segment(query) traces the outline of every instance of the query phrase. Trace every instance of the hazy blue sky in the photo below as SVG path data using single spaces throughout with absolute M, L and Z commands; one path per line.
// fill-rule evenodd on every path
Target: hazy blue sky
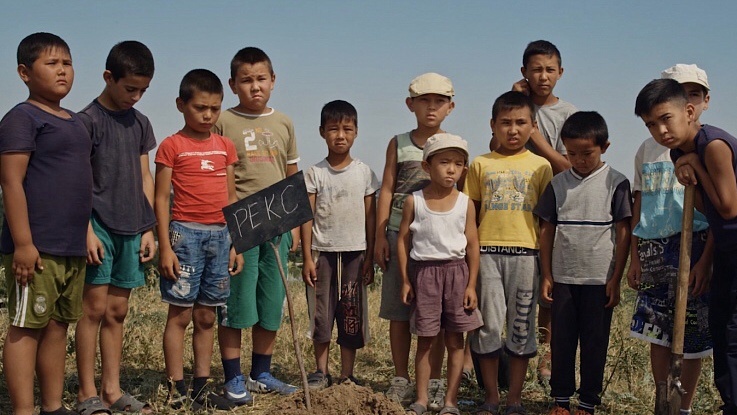
M 78 111 L 101 92 L 105 57 L 113 43 L 134 38 L 150 46 L 156 61 L 156 73 L 150 88 L 137 108 L 151 118 L 158 141 L 180 129 L 183 121 L 174 104 L 181 77 L 192 68 L 212 69 L 226 84 L 229 74 L 228 63 L 237 50 L 246 46 L 259 46 L 273 59 L 277 80 L 270 104 L 293 118 L 304 169 L 326 155 L 326 147 L 318 134 L 319 114 L 322 105 L 336 98 L 351 101 L 359 111 L 359 135 L 353 153 L 381 175 L 386 144 L 391 136 L 415 127 L 415 120 L 404 104 L 410 79 L 424 72 L 435 71 L 452 78 L 456 92 L 456 108 L 442 126 L 470 141 L 472 156 L 486 151 L 490 135 L 489 120 L 492 101 L 519 79 L 522 51 L 529 41 L 540 39 L 552 40 L 561 50 L 565 72 L 554 93 L 582 109 L 599 111 L 609 124 L 611 146 L 604 158 L 631 178 L 634 153 L 648 132 L 633 114 L 634 98 L 644 84 L 659 75 L 661 70 L 676 63 L 696 63 L 707 71 L 712 89 L 711 107 L 701 119 L 737 134 L 737 1 L 538 1 L 370 1 L 291 1 L 76 1 L 55 2 L 30 0 L 5 2 L 0 18 L 0 111 L 5 113 L 28 93 L 16 73 L 16 46 L 23 37 L 39 30 L 61 35 L 71 47 L 76 73 L 74 87 L 62 105 Z M 236 97 L 227 91 L 224 106 L 236 104 Z

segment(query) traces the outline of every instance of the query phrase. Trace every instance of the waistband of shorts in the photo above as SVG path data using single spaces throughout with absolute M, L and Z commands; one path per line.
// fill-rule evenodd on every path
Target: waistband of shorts
M 410 258 L 410 264 L 416 267 L 433 267 L 438 266 L 457 265 L 466 264 L 465 258 L 459 258 L 461 259 L 438 260 L 418 261 Z
M 532 249 L 523 247 L 505 246 L 480 246 L 480 254 L 496 254 L 500 255 L 523 256 L 536 256 L 540 250 L 536 249 Z

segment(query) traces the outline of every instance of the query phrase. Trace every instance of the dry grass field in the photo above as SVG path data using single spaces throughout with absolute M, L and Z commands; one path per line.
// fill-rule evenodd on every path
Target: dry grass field
M 166 306 L 159 301 L 158 277 L 154 268 L 149 268 L 147 287 L 135 290 L 132 298 L 124 341 L 122 383 L 126 390 L 142 399 L 151 402 L 159 413 L 184 413 L 170 410 L 165 405 L 166 397 L 162 337 L 166 316 Z M 649 368 L 649 354 L 646 344 L 629 337 L 629 322 L 635 292 L 623 286 L 622 302 L 616 309 L 612 328 L 605 380 L 604 404 L 597 410 L 597 414 L 652 414 L 654 402 L 654 387 Z M 369 292 L 372 340 L 367 347 L 359 351 L 355 374 L 375 391 L 384 391 L 393 376 L 388 336 L 388 323 L 378 318 L 380 275 Z M 288 316 L 284 315 L 284 323 L 278 337 L 272 368 L 276 375 L 297 385 L 301 384 L 297 362 L 293 349 Z M 294 279 L 290 284 L 295 310 L 295 321 L 307 372 L 314 369 L 311 343 L 305 336 L 308 327 L 304 287 L 300 279 Z M 719 396 L 712 384 L 712 364 L 709 358 L 704 366 L 703 376 L 694 405 L 694 414 L 713 414 L 718 412 Z M 546 414 L 552 404 L 547 389 L 536 382 L 534 372 L 530 368 L 523 396 L 524 402 L 530 414 Z M 275 395 L 257 395 L 253 406 L 239 408 L 232 413 L 241 414 L 270 414 L 287 413 L 284 403 L 289 400 Z M 64 400 L 71 408 L 74 404 L 77 386 L 73 331 L 70 327 L 67 351 L 67 371 Z M 475 402 L 479 402 L 483 395 L 474 385 L 463 385 L 460 395 L 462 413 L 473 413 Z M 9 400 L 4 375 L 0 383 L 0 415 L 9 413 Z M 0 308 L 0 350 L 4 341 L 8 322 L 7 309 Z M 217 345 L 213 363 L 213 381 L 218 383 L 223 375 Z M 250 331 L 244 330 L 243 362 L 247 365 L 250 360 Z M 335 373 L 339 368 L 339 355 L 336 348 L 331 355 L 330 365 Z M 191 351 L 185 357 L 185 371 L 191 373 L 192 357 Z M 299 272 L 292 264 L 291 275 L 297 276 Z M 386 412 L 350 412 L 345 413 L 390 413 Z M 0 362 L 0 375 L 4 369 Z

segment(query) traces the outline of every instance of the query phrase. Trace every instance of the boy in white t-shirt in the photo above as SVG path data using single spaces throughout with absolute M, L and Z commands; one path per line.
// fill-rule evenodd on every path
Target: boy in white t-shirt
M 302 274 L 306 285 L 311 336 L 313 340 L 317 370 L 308 376 L 309 389 L 318 390 L 332 384 L 328 366 L 329 349 L 334 320 L 338 323 L 338 342 L 341 352 L 341 371 L 338 383 L 359 383 L 353 375 L 356 350 L 361 348 L 369 341 L 368 322 L 368 308 L 365 286 L 373 282 L 373 261 L 372 257 L 375 229 L 375 194 L 379 187 L 377 177 L 365 163 L 351 157 L 350 150 L 357 136 L 357 110 L 347 101 L 337 100 L 324 105 L 321 114 L 320 135 L 325 139 L 329 154 L 324 160 L 308 169 L 305 178 L 308 195 L 315 218 L 301 226 L 302 249 L 304 261 Z

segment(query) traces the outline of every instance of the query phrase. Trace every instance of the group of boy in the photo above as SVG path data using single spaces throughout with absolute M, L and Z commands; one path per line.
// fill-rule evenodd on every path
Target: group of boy
M 695 66 L 676 65 L 639 92 L 635 108 L 658 144 L 669 148 L 674 163 L 650 139 L 637 154 L 634 211 L 628 179 L 601 160 L 610 143 L 605 121 L 597 112 L 579 112 L 552 93 L 563 72 L 559 50 L 548 41 L 530 42 L 523 57 L 522 80 L 496 99 L 491 110 L 492 151 L 470 160 L 467 141 L 440 128 L 454 107 L 452 81 L 429 72 L 412 80 L 406 105 L 416 116 L 417 128 L 389 140 L 382 185 L 368 167 L 349 153 L 358 133 L 358 111 L 349 103 L 337 100 L 323 106 L 319 131 L 328 146 L 328 157 L 309 169 L 304 179 L 315 218 L 300 228 L 316 371 L 309 376 L 309 387 L 318 389 L 332 384 L 328 362 L 332 325 L 337 320 L 342 363 L 338 383 L 360 383 L 353 374 L 356 352 L 369 341 L 365 286 L 373 282 L 373 262 L 384 270 L 380 316 L 390 321 L 390 341 L 395 373 L 387 396 L 409 404 L 408 412 L 421 415 L 429 408 L 444 414 L 458 414 L 457 393 L 466 361 L 463 334 L 478 362 L 486 395 L 477 412 L 483 415 L 501 414 L 497 377 L 502 349 L 509 357 L 509 386 L 504 415 L 525 415 L 521 392 L 529 360 L 537 354 L 536 308 L 551 308 L 551 414 L 571 414 L 570 396 L 579 392 L 577 415 L 593 414 L 600 402 L 612 309 L 617 305 L 627 257 L 631 255 L 630 285 L 640 290 L 631 331 L 650 341 L 654 378 L 661 383 L 672 329 L 673 260 L 680 223 L 682 185 L 699 185 L 697 205 L 706 217 L 697 216 L 692 293 L 687 341 L 693 362 L 683 365 L 686 396 L 681 412 L 688 415 L 702 357 L 711 351 L 705 318 L 713 335 L 716 383 L 724 401 L 724 414 L 737 414 L 732 338 L 737 307 L 732 298 L 737 240 L 737 139 L 720 129 L 700 124 L 699 117 L 708 106 L 709 88 L 705 73 Z M 39 32 L 25 38 L 18 47 L 18 73 L 30 91 L 28 100 L 16 106 L 0 121 L 0 175 L 6 212 L 0 248 L 4 256 L 11 322 L 2 356 L 14 414 L 33 414 L 33 374 L 39 376 L 42 414 L 101 414 L 116 411 L 151 413 L 154 409 L 119 388 L 123 330 L 131 290 L 144 284 L 143 264 L 155 256 L 154 227 L 158 233 L 162 298 L 169 306 L 163 344 L 172 407 L 229 409 L 252 401 L 251 391 L 295 392 L 296 388 L 271 376 L 270 366 L 284 298 L 276 255 L 284 257 L 293 243 L 291 231 L 240 255 L 232 249 L 221 208 L 296 173 L 299 159 L 291 120 L 267 105 L 276 79 L 270 59 L 260 48 L 243 48 L 232 58 L 229 85 L 240 104 L 220 114 L 224 88 L 215 73 L 198 68 L 184 75 L 176 102 L 185 127 L 162 142 L 157 152 L 155 185 L 148 168 L 148 154 L 156 145 L 149 119 L 133 109 L 154 76 L 151 52 L 137 41 L 120 42 L 107 56 L 103 93 L 79 114 L 60 107 L 75 77 L 68 45 L 57 36 Z M 77 356 L 80 383 L 76 413 L 61 405 L 67 326 L 77 321 Z M 208 390 L 216 319 L 224 374 L 224 395 Z M 184 332 L 193 321 L 194 378 L 188 390 L 183 375 Z M 248 377 L 240 371 L 241 329 L 253 327 L 252 366 Z M 414 384 L 408 379 L 411 333 L 418 335 Z M 99 334 L 102 362 L 101 390 L 94 383 L 95 345 Z M 575 355 L 581 342 L 580 387 L 575 386 Z M 712 255 L 714 263 L 708 311 L 704 301 Z M 448 352 L 447 387 L 440 379 L 445 348 Z
M 60 106 L 73 85 L 74 75 L 70 49 L 64 40 L 50 33 L 35 33 L 24 38 L 18 46 L 18 74 L 29 89 L 29 98 L 15 107 L 0 121 L 0 144 L 3 169 L 0 173 L 6 212 L 1 244 L 8 288 L 10 325 L 5 342 L 3 360 L 13 414 L 34 414 L 33 384 L 35 371 L 41 391 L 41 414 L 109 414 L 113 412 L 152 413 L 155 408 L 121 389 L 120 374 L 124 327 L 131 289 L 145 285 L 144 266 L 156 253 L 154 227 L 158 238 L 161 298 L 169 307 L 163 342 L 170 405 L 176 409 L 226 409 L 252 402 L 251 392 L 292 393 L 297 389 L 271 375 L 271 359 L 285 295 L 274 251 L 261 246 L 239 255 L 233 250 L 221 208 L 296 173 L 298 158 L 292 121 L 267 105 L 276 78 L 268 56 L 258 48 L 243 48 L 232 58 L 229 85 L 240 103 L 220 116 L 224 88 L 217 75 L 206 69 L 193 69 L 183 77 L 176 104 L 184 119 L 184 128 L 162 141 L 156 154 L 156 182 L 150 172 L 148 153 L 157 146 L 149 119 L 133 108 L 146 91 L 155 73 L 152 52 L 140 42 L 126 41 L 114 45 L 106 60 L 103 92 L 78 114 Z M 74 321 L 79 382 L 76 412 L 62 406 L 67 328 Z M 217 319 L 225 379 L 223 394 L 211 392 L 209 378 Z M 252 373 L 244 377 L 240 367 L 241 329 L 253 327 Z M 184 382 L 184 334 L 191 321 L 193 325 L 194 374 L 190 389 Z M 275 239 L 284 264 L 292 242 L 291 231 Z M 100 391 L 95 384 L 95 364 L 99 336 L 102 372 Z

